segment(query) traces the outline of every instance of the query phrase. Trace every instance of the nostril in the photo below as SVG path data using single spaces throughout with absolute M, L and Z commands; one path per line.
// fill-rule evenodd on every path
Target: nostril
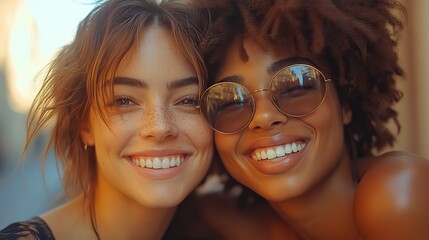
M 284 124 L 280 121 L 275 121 L 271 123 L 271 126 L 276 126 Z

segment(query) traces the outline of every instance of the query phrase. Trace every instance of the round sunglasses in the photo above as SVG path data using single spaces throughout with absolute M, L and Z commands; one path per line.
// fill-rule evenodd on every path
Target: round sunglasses
M 208 123 L 216 131 L 225 134 L 233 134 L 241 131 L 248 126 L 254 117 L 256 104 L 252 94 L 265 91 L 271 92 L 271 101 L 278 110 L 289 117 L 304 117 L 316 111 L 321 105 L 326 95 L 327 82 L 332 80 L 326 79 L 322 72 L 315 67 L 307 64 L 294 64 L 285 67 L 278 71 L 274 76 L 271 81 L 269 89 L 260 89 L 251 91 L 242 85 L 234 82 L 219 82 L 207 88 L 201 96 L 200 103 L 198 107 Z

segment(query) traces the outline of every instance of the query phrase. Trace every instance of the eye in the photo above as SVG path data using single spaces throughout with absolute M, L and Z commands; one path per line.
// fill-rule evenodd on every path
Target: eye
M 280 94 L 288 94 L 296 92 L 302 90 L 302 86 L 299 82 L 298 80 L 290 80 L 292 81 L 282 82 L 275 87 L 277 88 L 276 91 Z
M 292 81 L 286 82 L 280 82 L 276 84 L 274 90 L 278 98 L 279 97 L 286 98 L 299 97 L 307 94 L 310 93 L 315 90 L 319 90 L 319 87 L 317 83 L 316 79 L 309 76 L 304 76 L 302 82 L 298 81 L 298 79 Z
M 121 108 L 133 106 L 138 105 L 131 97 L 127 96 L 115 96 L 115 97 L 114 101 L 112 105 L 115 107 Z
M 230 112 L 235 111 L 242 108 L 245 103 L 244 101 L 236 100 L 228 100 L 230 101 L 225 101 L 219 102 L 216 109 L 220 112 Z
M 179 101 L 175 104 L 178 105 L 189 107 L 196 107 L 198 104 L 198 96 L 196 95 L 189 95 L 179 99 Z

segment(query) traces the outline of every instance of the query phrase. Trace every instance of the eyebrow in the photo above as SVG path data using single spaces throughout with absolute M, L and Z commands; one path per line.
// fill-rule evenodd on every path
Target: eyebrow
M 135 78 L 125 77 L 114 77 L 113 80 L 113 84 L 116 85 L 126 85 L 136 87 L 143 88 L 147 89 L 148 88 L 148 84 L 146 82 L 139 80 Z
M 198 79 L 195 77 L 189 77 L 185 78 L 179 79 L 169 83 L 167 83 L 167 89 L 170 90 L 185 87 L 191 85 L 198 85 Z
M 120 77 L 114 77 L 113 80 L 113 84 L 116 85 L 124 85 L 141 88 L 148 89 L 149 87 L 148 83 L 142 80 L 141 80 L 134 78 L 128 77 L 124 77 L 118 76 Z M 189 77 L 187 78 L 179 79 L 172 81 L 174 82 L 167 83 L 167 89 L 170 90 L 179 88 L 191 85 L 198 85 L 198 79 L 195 77 Z

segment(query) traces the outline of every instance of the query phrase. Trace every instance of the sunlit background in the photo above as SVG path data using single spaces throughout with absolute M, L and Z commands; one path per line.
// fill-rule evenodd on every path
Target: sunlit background
M 60 47 L 70 41 L 73 37 L 78 23 L 93 7 L 90 0 L 0 0 L 0 230 L 12 221 L 23 220 L 42 213 L 58 204 L 56 197 L 61 191 L 58 170 L 51 155 L 45 166 L 45 175 L 42 177 L 41 154 L 47 136 L 40 135 L 32 147 L 24 165 L 17 167 L 25 136 L 25 119 L 28 108 L 40 84 L 32 80 L 36 75 L 52 58 Z M 397 143 L 392 149 L 411 151 L 429 159 L 429 146 L 427 142 L 429 138 L 429 113 L 428 109 L 429 99 L 429 46 L 429 31 L 426 23 L 429 22 L 429 0 L 404 0 L 408 8 L 408 26 L 401 40 L 400 53 L 401 62 L 407 73 L 407 80 L 399 83 L 405 95 L 404 100 L 396 106 L 400 113 L 400 119 L 402 127 Z
M 72 40 L 79 21 L 84 18 L 93 7 L 94 0 L 0 0 L 0 229 L 4 228 L 10 222 L 29 218 L 44 212 L 58 204 L 57 197 L 62 190 L 58 172 L 54 159 L 50 155 L 45 165 L 45 176 L 42 175 L 41 157 L 46 138 L 43 134 L 37 138 L 29 153 L 24 165 L 18 167 L 18 162 L 25 138 L 25 122 L 26 114 L 40 84 L 33 80 L 38 73 L 52 58 L 60 47 Z

